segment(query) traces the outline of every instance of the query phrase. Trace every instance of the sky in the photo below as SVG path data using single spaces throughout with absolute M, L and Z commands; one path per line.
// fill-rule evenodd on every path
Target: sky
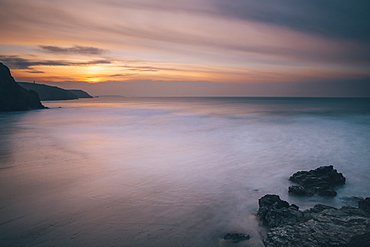
M 328 0 L 322 1 L 300 0 L 189 0 L 185 1 L 171 0 L 0 0 L 0 61 L 10 68 L 13 76 L 18 81 L 35 82 L 70 89 L 82 89 L 93 95 L 154 96 L 325 96 L 370 97 L 370 0 Z

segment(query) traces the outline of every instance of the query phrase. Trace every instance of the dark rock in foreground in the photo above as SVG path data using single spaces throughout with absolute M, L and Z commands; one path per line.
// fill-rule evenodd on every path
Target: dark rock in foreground
M 302 196 L 311 196 L 317 194 L 321 196 L 327 196 L 332 197 L 337 195 L 334 187 L 345 184 L 345 178 L 342 173 L 338 173 L 336 169 L 333 169 L 333 166 L 323 166 L 314 170 L 306 171 L 300 171 L 293 174 L 289 179 L 289 180 L 300 185 L 293 185 L 289 187 L 289 193 L 293 195 Z
M 370 232 L 367 232 L 367 233 L 360 235 L 352 237 L 350 242 L 343 246 L 341 247 L 369 247 L 370 245 Z
M 250 236 L 245 234 L 239 233 L 230 233 L 226 234 L 224 238 L 225 240 L 229 240 L 234 243 L 238 243 L 238 242 L 250 239 Z
M 365 198 L 367 199 L 360 199 L 358 203 L 360 209 L 361 209 L 365 212 L 369 213 L 370 215 L 370 198 Z
M 298 206 L 292 204 L 290 206 L 288 202 L 281 200 L 279 196 L 275 195 L 266 195 L 259 199 L 259 209 L 257 215 L 264 225 L 270 228 L 288 225 L 295 224 L 298 222 L 302 222 L 304 218 L 303 212 L 299 210 Z
M 339 209 L 325 205 L 319 204 L 308 210 L 300 211 L 298 207 L 280 199 L 278 195 L 266 195 L 259 200 L 259 209 L 257 215 L 264 224 L 270 228 L 270 232 L 267 233 L 267 237 L 264 241 L 265 246 L 270 247 L 320 247 L 343 246 L 356 246 L 350 244 L 361 243 L 357 246 L 370 246 L 369 238 L 370 226 L 370 213 L 362 209 L 368 209 L 370 198 L 367 198 L 359 202 L 360 208 L 348 207 L 343 207 Z
M 35 109 L 41 109 L 45 108 L 41 103 L 38 95 L 35 91 L 31 90 L 27 90 L 18 85 L 18 84 L 11 75 L 10 71 L 7 66 L 0 62 L 0 112 L 9 111 L 21 111 Z

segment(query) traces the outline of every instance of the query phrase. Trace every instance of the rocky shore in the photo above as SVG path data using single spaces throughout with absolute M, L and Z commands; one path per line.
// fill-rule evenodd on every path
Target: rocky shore
M 259 200 L 259 209 L 257 215 L 264 225 L 270 228 L 264 243 L 266 247 L 314 247 L 351 246 L 353 241 L 357 241 L 359 246 L 370 246 L 369 239 L 363 238 L 370 233 L 370 198 L 363 199 L 359 201 L 359 207 L 343 207 L 339 209 L 321 204 L 317 204 L 313 208 L 302 211 L 295 205 L 282 200 L 276 195 L 266 195 Z
M 289 180 L 300 185 L 293 185 L 289 187 L 289 193 L 294 195 L 301 196 L 312 196 L 315 194 L 322 196 L 328 196 L 332 197 L 338 195 L 334 188 L 345 184 L 345 178 L 342 173 L 338 173 L 336 169 L 333 168 L 333 166 L 323 166 L 314 170 L 306 171 L 300 171 L 293 174 L 289 179 Z
M 286 201 L 280 199 L 279 195 L 272 195 L 268 194 L 259 199 L 259 207 L 257 216 L 264 226 L 269 228 L 267 236 L 263 241 L 266 247 L 355 247 L 370 247 L 370 198 L 362 199 L 358 199 L 358 207 L 352 207 L 346 206 L 338 209 L 327 205 L 319 204 L 308 210 L 301 211 L 297 205 L 290 204 Z M 336 194 L 334 187 L 345 183 L 345 179 L 343 175 L 339 173 L 331 166 L 325 166 L 307 172 L 305 171 L 294 173 L 290 180 L 299 184 L 299 193 L 291 193 L 295 188 L 291 186 L 289 189 L 290 194 L 302 196 L 310 196 L 314 194 L 325 196 L 335 196 Z

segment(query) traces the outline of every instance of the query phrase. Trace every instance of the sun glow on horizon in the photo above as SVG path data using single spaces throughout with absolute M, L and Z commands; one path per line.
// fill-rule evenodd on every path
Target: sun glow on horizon
M 238 1 L 224 5 L 221 0 L 214 1 L 202 0 L 191 0 L 192 5 L 173 1 L 160 1 L 144 0 L 140 1 L 124 0 L 102 1 L 69 0 L 53 2 L 42 0 L 17 1 L 1 0 L 0 27 L 2 31 L 0 38 L 0 61 L 9 67 L 17 81 L 34 81 L 46 83 L 67 83 L 77 85 L 86 85 L 106 91 L 110 94 L 117 94 L 116 90 L 135 90 L 148 93 L 153 92 L 153 87 L 144 88 L 142 82 L 165 82 L 166 87 L 156 90 L 169 94 L 173 92 L 173 88 L 182 83 L 192 84 L 191 93 L 208 95 L 214 85 L 218 89 L 220 83 L 237 85 L 230 94 L 240 95 L 238 86 L 260 85 L 272 94 L 281 92 L 279 85 L 289 82 L 300 83 L 315 82 L 314 86 L 321 88 L 316 82 L 340 81 L 346 80 L 346 86 L 341 87 L 343 92 L 352 87 L 353 81 L 357 81 L 364 88 L 355 92 L 364 92 L 370 81 L 370 59 L 364 55 L 369 53 L 369 36 L 368 15 L 362 2 L 358 6 L 342 1 L 333 9 L 330 3 L 325 5 L 315 1 L 306 1 L 304 5 L 293 2 L 284 2 L 281 6 L 273 1 L 267 6 L 251 1 Z M 130 83 L 129 87 L 113 88 L 112 83 L 126 83 Z M 339 9 L 346 9 L 350 18 L 344 19 Z M 326 89 L 329 94 L 337 89 L 330 84 Z M 201 85 L 207 82 L 207 88 Z M 270 89 L 266 84 L 273 85 Z

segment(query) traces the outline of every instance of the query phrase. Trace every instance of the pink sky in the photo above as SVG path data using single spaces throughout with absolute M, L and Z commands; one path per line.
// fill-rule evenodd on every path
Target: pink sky
M 237 1 L 226 4 L 220 0 L 192 0 L 188 1 L 150 0 L 107 0 L 69 0 L 59 1 L 37 0 L 20 1 L 14 0 L 0 0 L 1 12 L 0 60 L 9 67 L 17 81 L 33 81 L 68 88 L 81 88 L 94 95 L 110 94 L 132 96 L 370 96 L 365 90 L 370 89 L 369 82 L 369 37 L 365 34 L 370 27 L 361 19 L 364 15 L 361 6 L 350 7 L 343 0 L 330 7 L 331 0 L 325 5 L 303 1 L 300 5 L 288 0 L 280 1 L 279 5 L 269 2 Z M 345 20 L 341 9 L 349 12 Z

